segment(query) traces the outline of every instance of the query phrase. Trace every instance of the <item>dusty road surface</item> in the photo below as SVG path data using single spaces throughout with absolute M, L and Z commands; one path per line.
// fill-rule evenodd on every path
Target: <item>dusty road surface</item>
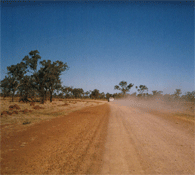
M 41 122 L 28 127 L 25 131 L 7 134 L 2 132 L 1 147 L 1 174 L 66 174 L 99 173 L 100 168 L 102 165 L 102 158 L 107 131 L 108 121 L 110 114 L 110 109 L 108 104 L 85 108 L 62 117 L 54 118 L 49 121 L 41 121 Z
M 194 123 L 190 121 L 179 119 L 180 118 L 153 115 L 145 110 L 117 105 L 118 104 L 110 103 L 111 111 L 111 116 L 109 120 L 108 132 L 103 161 L 103 166 L 101 170 L 101 174 L 195 174 L 194 167 Z
M 173 117 L 168 117 L 161 115 L 153 114 L 143 110 L 136 108 L 121 106 L 113 102 L 93 107 L 88 107 L 72 113 L 66 116 L 52 119 L 49 121 L 43 121 L 28 128 L 24 131 L 8 134 L 2 133 L 1 148 L 1 170 L 2 174 L 90 174 L 194 174 L 194 122 Z

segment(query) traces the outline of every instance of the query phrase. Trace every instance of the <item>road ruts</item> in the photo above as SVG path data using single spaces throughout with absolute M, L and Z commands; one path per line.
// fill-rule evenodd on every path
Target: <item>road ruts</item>
M 101 174 L 195 174 L 194 165 L 194 122 L 183 123 L 185 122 L 177 118 L 169 118 L 150 114 L 145 111 L 135 108 L 121 106 L 114 103 L 110 103 L 111 111 L 111 115 L 109 121 L 107 140 L 105 147 L 105 151 L 103 161 L 103 165 L 101 170 Z
M 102 158 L 104 150 L 108 123 L 110 114 L 110 108 L 108 104 L 97 106 L 89 107 L 62 117 L 57 118 L 34 125 L 25 131 L 19 132 L 14 134 L 8 138 L 4 138 L 2 132 L 1 151 L 2 149 L 1 162 L 1 174 L 99 174 L 102 166 Z

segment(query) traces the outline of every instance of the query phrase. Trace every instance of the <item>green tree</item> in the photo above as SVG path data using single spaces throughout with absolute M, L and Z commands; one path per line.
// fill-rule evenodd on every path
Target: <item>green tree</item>
M 107 93 L 106 94 L 106 99 L 109 99 L 112 95 L 113 94 Z
M 41 59 L 41 55 L 40 57 L 39 52 L 38 50 L 33 50 L 35 51 L 30 51 L 29 53 L 29 57 L 28 55 L 23 58 L 23 60 L 22 60 L 29 69 L 26 71 L 31 72 L 32 69 L 34 71 L 32 72 L 37 72 L 37 70 L 38 60 Z
M 114 89 L 119 90 L 121 90 L 124 96 L 126 93 L 127 91 L 128 93 L 133 86 L 133 85 L 131 82 L 128 86 L 126 81 L 122 81 L 119 83 L 119 87 L 118 85 L 115 85 Z
M 34 87 L 32 80 L 32 77 L 27 75 L 26 75 L 21 79 L 20 84 L 19 90 L 21 95 L 20 98 L 19 102 L 20 101 L 26 102 L 29 101 L 28 98 L 32 98 L 30 99 L 33 101 L 35 100 L 33 99 L 35 94 Z
M 60 77 L 61 73 L 67 69 L 68 68 L 67 63 L 64 63 L 60 61 L 58 61 L 51 63 L 51 60 L 44 60 L 39 63 L 42 65 L 42 66 L 39 71 L 38 71 L 33 74 L 35 78 L 36 89 L 39 91 L 41 98 L 41 103 L 44 103 L 45 97 L 45 95 L 48 89 L 50 96 L 50 102 L 52 102 L 52 97 L 54 90 L 60 90 L 61 88 L 61 82 Z
M 73 93 L 72 95 L 73 87 L 71 87 L 63 86 L 61 89 L 61 91 L 65 94 L 65 98 L 69 98 L 72 97 Z
M 54 89 L 55 90 L 60 90 L 61 88 L 61 82 L 60 77 L 61 73 L 67 69 L 68 68 L 67 63 L 63 63 L 62 61 L 58 61 L 51 63 L 51 60 L 44 60 L 39 63 L 42 65 L 42 66 L 40 70 L 43 75 L 44 83 L 44 88 L 45 90 L 49 90 L 50 98 L 50 102 L 52 102 L 52 97 Z
M 1 81 L 0 86 L 1 90 L 1 94 L 2 94 L 4 98 L 10 95 L 9 79 L 9 77 L 5 76 L 5 78 Z
M 103 91 L 101 94 L 100 92 L 100 97 L 101 99 L 105 99 L 105 93 Z
M 13 100 L 14 95 L 17 90 L 20 85 L 21 87 L 21 81 L 24 76 L 26 73 L 26 67 L 25 63 L 22 62 L 15 65 L 12 65 L 7 67 L 8 73 L 7 72 L 9 79 L 8 77 L 9 83 L 8 89 L 9 87 L 10 89 L 11 92 L 12 90 L 12 102 Z
M 152 91 L 153 95 L 153 96 L 160 95 L 164 92 L 163 91 L 159 91 L 156 90 Z
M 68 68 L 67 63 L 63 63 L 62 61 L 56 61 L 52 63 L 51 60 L 47 60 L 40 61 L 41 67 L 38 71 L 37 68 L 38 64 L 38 60 L 42 58 L 41 57 L 38 52 L 39 51 L 36 50 L 29 52 L 29 56 L 25 56 L 21 62 L 15 65 L 10 65 L 12 66 L 7 67 L 8 72 L 8 76 L 5 77 L 1 82 L 1 90 L 5 95 L 9 93 L 13 94 L 12 95 L 12 100 L 13 102 L 13 98 L 16 91 L 21 93 L 20 94 L 21 100 L 26 101 L 28 101 L 29 96 L 32 100 L 34 96 L 38 93 L 41 98 L 41 103 L 44 103 L 45 98 L 46 100 L 46 96 L 49 92 L 50 100 L 51 103 L 52 101 L 52 97 L 54 90 L 59 91 L 61 88 L 61 81 L 60 77 L 63 71 L 67 70 Z
M 27 84 L 27 80 L 31 81 L 30 80 L 30 76 L 29 75 L 27 79 L 27 77 L 25 74 L 30 71 L 26 68 L 28 68 L 28 65 L 29 67 L 30 65 L 31 69 L 35 69 L 35 63 L 36 58 L 40 59 L 40 56 L 38 55 L 38 51 L 32 51 L 29 53 L 32 58 L 30 58 L 27 56 L 25 56 L 23 60 L 19 63 L 15 65 L 12 65 L 7 67 L 8 73 L 7 72 L 8 76 L 9 77 L 5 77 L 5 80 L 8 82 L 9 86 L 7 86 L 7 90 L 8 88 L 11 93 L 12 91 L 12 100 L 13 102 L 13 98 L 16 91 L 20 91 L 20 97 L 25 98 L 28 92 L 32 87 L 30 86 L 29 86 L 29 81 Z M 25 95 L 23 96 L 22 92 L 25 92 Z M 28 86 L 28 89 L 27 87 L 23 87 L 26 86 Z M 25 90 L 23 89 L 27 89 Z
M 1 91 L 3 92 L 4 96 L 5 97 L 11 94 L 12 98 L 12 103 L 13 101 L 14 95 L 16 91 L 17 85 L 17 81 L 15 81 L 15 79 L 13 77 L 9 76 L 8 77 L 6 76 L 1 82 Z
M 185 99 L 189 101 L 195 102 L 195 91 L 190 92 L 188 91 L 185 95 Z
M 143 92 L 148 91 L 148 88 L 144 85 L 143 85 L 138 86 L 140 87 L 136 86 L 137 91 L 141 94 L 138 96 L 144 96 L 146 94 Z
M 90 97 L 90 98 L 94 98 L 97 99 L 98 98 L 100 93 L 99 94 L 99 90 L 95 89 L 91 92 Z
M 83 94 L 85 94 L 85 98 L 89 98 L 89 96 L 90 92 L 88 91 L 87 91 Z
M 181 89 L 176 89 L 173 95 L 174 95 L 175 98 L 179 98 L 182 92 L 181 93 Z
M 84 92 L 85 91 L 81 88 L 74 88 L 72 92 L 75 98 L 82 98 L 82 96 Z
M 36 88 L 37 81 L 36 83 L 36 76 L 38 73 L 37 68 L 38 64 L 38 60 L 42 58 L 41 57 L 39 54 L 38 50 L 34 50 L 29 52 L 29 56 L 27 55 L 24 57 L 21 63 L 23 63 L 25 67 L 25 73 L 32 74 L 30 75 L 23 75 L 23 78 L 21 78 L 20 87 L 19 86 L 20 94 L 20 100 L 25 101 L 29 101 L 28 98 L 32 98 L 30 99 L 34 101 L 34 97 L 36 93 L 37 89 Z

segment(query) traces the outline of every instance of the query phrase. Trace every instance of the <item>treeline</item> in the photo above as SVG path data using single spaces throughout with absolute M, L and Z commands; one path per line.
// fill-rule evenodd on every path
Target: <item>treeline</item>
M 51 60 L 47 60 L 39 61 L 41 58 L 37 49 L 33 51 L 29 52 L 29 55 L 25 56 L 19 64 L 13 65 L 7 67 L 7 76 L 2 80 L 0 84 L 1 92 L 1 97 L 12 97 L 12 102 L 14 99 L 14 97 L 19 97 L 19 101 L 27 102 L 30 101 L 36 101 L 39 99 L 41 103 L 43 103 L 49 99 L 51 103 L 53 97 L 62 98 L 83 98 L 100 99 L 104 99 L 108 98 L 113 95 L 108 93 L 100 92 L 97 88 L 92 91 L 88 91 L 84 92 L 83 88 L 75 88 L 71 87 L 63 86 L 60 78 L 61 74 L 69 68 L 67 64 L 61 61 L 57 61 L 53 62 Z
M 12 102 L 15 95 L 19 96 L 21 101 L 27 102 L 28 101 L 33 101 L 36 96 L 40 96 L 40 102 L 43 103 L 46 99 L 46 95 L 49 94 L 50 101 L 52 102 L 52 99 L 54 91 L 56 91 L 60 90 L 61 86 L 61 81 L 60 76 L 62 72 L 68 69 L 67 63 L 62 63 L 64 62 L 60 61 L 51 62 L 51 60 L 44 60 L 39 62 L 40 69 L 38 71 L 38 62 L 41 58 L 38 51 L 34 49 L 34 51 L 29 52 L 29 55 L 25 56 L 20 63 L 7 67 L 7 75 L 1 82 L 1 95 L 4 97 L 8 96 L 12 96 Z
M 29 55 L 25 56 L 19 64 L 13 65 L 7 67 L 7 76 L 0 82 L 1 94 L 2 97 L 12 97 L 12 102 L 14 99 L 14 97 L 19 97 L 19 101 L 27 102 L 40 100 L 41 104 L 42 103 L 49 99 L 51 103 L 53 97 L 58 98 L 79 98 L 102 99 L 107 99 L 111 97 L 118 98 L 122 98 L 126 96 L 132 96 L 148 98 L 153 97 L 162 96 L 163 91 L 159 91 L 155 90 L 151 92 L 154 94 L 148 94 L 148 89 L 146 85 L 135 86 L 138 93 L 127 94 L 134 85 L 131 82 L 128 86 L 126 81 L 122 81 L 117 85 L 113 86 L 115 90 L 119 90 L 122 92 L 113 94 L 101 92 L 97 89 L 92 90 L 86 92 L 81 88 L 77 88 L 62 86 L 62 83 L 60 77 L 63 72 L 69 69 L 68 64 L 61 61 L 57 61 L 53 62 L 51 60 L 47 60 L 39 61 L 41 58 L 38 51 L 34 49 L 34 51 L 29 52 Z M 195 101 L 195 91 L 189 92 L 181 96 L 181 89 L 176 89 L 175 93 L 171 95 L 169 94 L 165 94 L 164 97 L 171 99 L 179 98 L 184 99 L 188 101 Z
M 131 94 L 127 94 L 125 93 L 130 91 L 130 89 L 134 86 L 131 82 L 128 86 L 126 81 L 122 81 L 118 84 L 120 85 L 115 85 L 114 89 L 118 90 L 122 91 L 121 92 L 120 96 L 115 96 L 119 98 L 122 97 L 126 97 L 130 96 L 143 98 L 147 99 L 152 98 L 162 97 L 170 101 L 175 100 L 179 100 L 177 99 L 193 102 L 195 102 L 195 91 L 185 93 L 185 95 L 180 95 L 182 94 L 181 89 L 175 89 L 175 92 L 172 94 L 168 94 L 162 95 L 163 91 L 161 91 L 153 90 L 151 95 L 148 92 L 148 87 L 145 85 L 143 85 L 135 86 L 136 90 L 137 88 L 137 93 L 135 92 Z

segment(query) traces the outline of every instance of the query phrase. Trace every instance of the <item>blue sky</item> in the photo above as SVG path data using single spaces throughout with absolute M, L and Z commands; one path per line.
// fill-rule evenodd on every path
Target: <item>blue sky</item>
M 176 88 L 180 88 L 183 93 L 194 90 L 194 8 L 193 3 L 182 1 L 181 3 L 178 1 L 173 2 L 169 1 L 163 2 L 157 1 L 133 2 L 129 1 L 107 2 L 81 2 L 77 1 L 73 2 L 55 1 L 32 1 L 28 2 L 23 2 L 1 3 L 1 79 L 3 79 L 7 71 L 6 67 L 18 63 L 32 50 L 38 50 L 43 61 L 49 59 L 53 61 L 60 60 L 67 63 L 70 68 L 64 72 L 61 78 L 64 85 L 76 88 L 83 88 L 84 91 L 96 89 L 106 93 L 114 93 L 120 91 L 114 90 L 114 86 L 123 80 L 135 84 L 130 93 L 136 92 L 135 86 L 141 84 L 146 85 L 149 89 L 149 94 L 153 90 L 160 90 L 164 93 L 173 93 Z

